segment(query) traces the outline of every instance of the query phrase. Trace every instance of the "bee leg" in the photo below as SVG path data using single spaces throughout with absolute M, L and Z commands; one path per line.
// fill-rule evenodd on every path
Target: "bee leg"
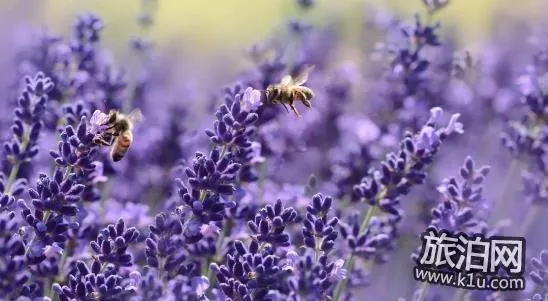
M 294 104 L 292 103 L 291 102 L 290 106 L 292 110 L 296 115 L 297 117 L 301 117 L 301 116 L 297 110 Z
M 285 103 L 282 103 L 282 105 L 286 110 L 289 114 L 289 109 L 287 107 Z
M 308 100 L 307 99 L 306 94 L 301 91 L 297 91 L 296 94 L 295 99 L 297 99 L 301 101 L 306 107 L 310 108 L 311 106 L 311 102 Z
M 96 135 L 93 139 L 93 143 L 104 146 L 111 146 L 113 143 L 114 138 L 113 140 L 111 137 L 111 141 L 106 141 L 102 135 Z
M 113 145 L 116 138 L 119 134 L 118 132 L 107 132 L 100 134 L 96 134 L 93 139 L 93 143 L 104 146 L 109 146 Z

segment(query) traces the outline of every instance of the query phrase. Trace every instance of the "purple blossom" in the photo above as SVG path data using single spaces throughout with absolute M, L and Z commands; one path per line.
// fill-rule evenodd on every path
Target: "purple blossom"
M 20 294 L 21 290 L 25 290 L 24 286 L 30 278 L 30 273 L 26 270 L 24 258 L 20 257 L 25 254 L 25 247 L 24 242 L 17 232 L 19 226 L 15 217 L 15 213 L 11 212 L 7 213 L 3 212 L 0 215 L 0 261 L 2 264 L 2 268 L 0 268 L 0 274 L 3 280 L 0 284 L 0 293 L 4 296 L 12 296 L 14 297 Z
M 531 259 L 531 265 L 532 269 L 529 273 L 529 276 L 535 285 L 542 291 L 544 296 L 547 292 L 547 286 L 546 275 L 548 263 L 548 253 L 546 250 L 542 250 L 539 257 L 535 257 Z
M 89 267 L 85 262 L 79 261 L 75 264 L 77 268 L 74 273 L 69 275 L 70 278 L 69 285 L 62 286 L 57 283 L 53 285 L 53 289 L 60 300 L 89 300 L 89 298 L 99 298 L 102 300 L 128 300 L 130 296 L 134 295 L 137 290 L 134 278 L 138 277 L 138 274 L 133 277 L 124 277 L 116 273 L 115 270 L 108 268 L 105 271 L 101 264 L 97 261 L 93 261 Z
M 137 229 L 132 227 L 126 229 L 123 219 L 121 219 L 115 224 L 111 224 L 100 232 L 96 240 L 91 242 L 90 245 L 93 250 L 97 255 L 98 260 L 103 264 L 107 263 L 111 263 L 118 266 L 132 266 L 132 255 L 128 252 L 128 248 L 131 244 L 136 242 L 140 234 Z
M 286 227 L 293 223 L 293 222 L 297 216 L 297 212 L 291 207 L 284 208 L 282 201 L 278 199 L 274 205 L 269 204 L 259 210 L 255 216 L 254 220 L 248 222 L 248 226 L 255 239 L 262 244 L 269 243 L 272 247 L 283 246 L 290 246 L 290 235 L 284 231 Z
M 461 133 L 462 125 L 457 121 L 458 113 L 452 116 L 449 124 L 445 127 L 437 128 L 436 122 L 439 118 L 441 111 L 440 107 L 431 109 L 431 117 L 418 133 L 414 135 L 410 133 L 406 134 L 404 139 L 400 145 L 400 149 L 398 153 L 391 153 L 387 155 L 387 160 L 382 162 L 380 170 L 369 172 L 368 176 L 364 178 L 360 184 L 354 187 L 354 194 L 357 198 L 367 202 L 372 205 L 378 205 L 380 209 L 394 215 L 400 215 L 395 206 L 399 203 L 399 198 L 407 194 L 412 186 L 423 183 L 427 174 L 423 170 L 427 164 L 431 164 L 434 156 L 438 151 L 443 141 L 454 132 Z
M 7 161 L 12 165 L 11 170 L 10 177 L 6 186 L 10 188 L 17 176 L 22 164 L 30 161 L 37 155 L 39 150 L 37 144 L 43 124 L 44 113 L 46 109 L 47 102 L 49 101 L 48 93 L 55 87 L 50 78 L 45 77 L 43 73 L 39 72 L 33 77 L 25 77 L 25 87 L 20 96 L 17 102 L 18 104 L 14 111 L 13 125 L 11 126 L 12 138 L 9 142 L 4 142 L 4 151 Z
M 306 207 L 307 212 L 303 224 L 302 233 L 304 245 L 311 251 L 301 255 L 297 262 L 296 266 L 295 275 L 290 282 L 293 296 L 298 294 L 301 291 L 306 291 L 308 295 L 321 299 L 330 298 L 334 285 L 339 281 L 347 278 L 347 265 L 345 265 L 344 260 L 336 259 L 332 252 L 339 233 L 335 228 L 339 222 L 338 217 L 328 217 L 332 208 L 333 199 L 329 196 L 324 196 L 321 194 L 317 194 L 312 197 L 311 203 Z M 290 262 L 294 263 L 297 259 L 293 258 Z
M 215 272 L 218 282 L 224 294 L 229 298 L 246 300 L 261 299 L 265 297 L 273 287 L 275 289 L 287 290 L 287 284 L 283 285 L 289 273 L 284 271 L 280 265 L 280 259 L 278 255 L 273 254 L 271 248 L 260 248 L 258 241 L 252 240 L 247 248 L 241 241 L 234 241 L 234 250 L 227 255 L 226 264 L 220 265 L 213 263 L 210 268 Z
M 247 112 L 255 112 L 259 108 L 261 104 L 260 99 L 261 98 L 260 91 L 254 89 L 250 87 L 248 87 L 244 92 L 244 94 L 241 101 L 242 103 L 242 110 L 246 111 Z
M 464 164 L 461 168 L 459 173 L 462 180 L 459 184 L 456 179 L 452 177 L 444 180 L 444 183 L 438 187 L 441 197 L 439 205 L 432 209 L 432 213 L 433 219 L 431 225 L 440 230 L 442 229 L 450 231 L 454 233 L 461 232 L 467 233 L 471 235 L 475 233 L 486 233 L 487 227 L 485 221 L 489 206 L 489 203 L 482 194 L 484 193 L 481 185 L 491 169 L 487 166 L 482 166 L 476 169 L 475 164 L 471 157 L 467 157 Z

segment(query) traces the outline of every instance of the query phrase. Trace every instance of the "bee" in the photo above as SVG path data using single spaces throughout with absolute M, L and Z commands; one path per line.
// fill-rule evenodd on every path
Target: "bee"
M 282 104 L 289 114 L 288 105 L 298 118 L 301 116 L 295 106 L 295 102 L 300 101 L 307 107 L 310 108 L 311 104 L 310 100 L 315 96 L 313 92 L 309 87 L 302 86 L 308 79 L 308 74 L 314 68 L 311 66 L 307 66 L 294 78 L 290 75 L 285 75 L 279 84 L 273 84 L 267 87 L 267 88 L 264 92 L 263 103 L 270 104 Z
M 97 126 L 102 127 L 102 132 L 94 135 L 93 142 L 98 145 L 111 146 L 111 150 L 110 154 L 113 161 L 115 162 L 119 161 L 124 157 L 133 141 L 133 134 L 132 132 L 133 124 L 142 120 L 143 118 L 141 111 L 137 109 L 135 109 L 127 115 L 125 115 L 115 110 L 111 110 L 108 115 L 99 111 L 94 112 L 92 119 Z

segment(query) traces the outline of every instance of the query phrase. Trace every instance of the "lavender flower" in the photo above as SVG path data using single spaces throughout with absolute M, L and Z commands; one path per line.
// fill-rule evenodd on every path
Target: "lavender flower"
M 11 128 L 13 135 L 11 141 L 4 143 L 4 151 L 7 159 L 12 166 L 11 172 L 6 184 L 8 192 L 17 176 L 22 163 L 31 161 L 38 153 L 37 143 L 43 123 L 43 117 L 46 106 L 49 99 L 47 94 L 52 90 L 54 86 L 50 78 L 45 77 L 43 73 L 37 73 L 34 78 L 29 77 L 25 77 L 25 87 L 18 101 L 18 105 L 14 112 L 15 116 Z
M 548 99 L 541 88 L 537 87 L 534 91 L 527 90 L 523 100 L 525 105 L 523 109 L 525 111 L 522 115 L 519 121 L 510 122 L 508 131 L 502 134 L 502 142 L 515 156 L 529 156 L 530 160 L 537 166 L 540 171 L 546 173 L 546 140 L 547 126 L 544 121 L 547 113 Z
M 296 297 L 301 291 L 305 292 L 310 297 L 306 300 L 319 299 L 330 299 L 333 287 L 337 282 L 347 278 L 347 270 L 343 259 L 335 259 L 331 253 L 338 237 L 338 231 L 335 229 L 339 221 L 336 217 L 327 218 L 332 208 L 333 199 L 329 196 L 324 196 L 320 194 L 316 194 L 312 198 L 311 204 L 307 206 L 307 212 L 306 217 L 303 223 L 302 233 L 305 246 L 313 252 L 303 254 L 300 258 L 296 254 L 292 255 L 288 254 L 288 265 L 292 268 L 288 269 L 296 274 L 290 281 L 292 292 L 292 296 Z
M 332 197 L 323 197 L 320 193 L 312 198 L 312 206 L 307 207 L 308 212 L 305 218 L 303 232 L 304 242 L 307 247 L 311 248 L 316 252 L 322 251 L 327 252 L 331 251 L 334 245 L 334 242 L 338 235 L 338 232 L 333 229 L 338 223 L 338 218 L 333 218 L 327 221 L 327 214 L 331 208 L 332 202 Z
M 348 223 L 343 223 L 340 228 L 342 237 L 347 240 L 347 244 L 353 253 L 366 260 L 374 259 L 376 263 L 381 264 L 388 261 L 389 251 L 394 250 L 394 243 L 398 236 L 398 226 L 402 219 L 400 216 L 372 217 L 365 233 L 360 233 L 359 229 L 360 225 L 359 215 L 351 215 L 348 219 Z
M 135 243 L 140 234 L 134 227 L 126 229 L 123 219 L 120 219 L 115 225 L 111 224 L 106 228 L 101 231 L 96 240 L 91 242 L 90 245 L 93 250 L 97 255 L 100 262 L 104 264 L 107 263 L 111 263 L 117 266 L 132 266 L 132 257 L 127 250 L 130 244 Z
M 368 176 L 364 178 L 360 184 L 354 187 L 354 193 L 358 199 L 368 202 L 370 205 L 377 206 L 382 210 L 393 215 L 400 215 L 396 207 L 399 203 L 399 199 L 408 193 L 412 186 L 423 183 L 426 176 L 424 170 L 427 165 L 431 163 L 441 144 L 447 137 L 453 133 L 462 133 L 462 125 L 457 120 L 460 114 L 454 114 L 446 127 L 436 128 L 436 124 L 442 111 L 440 107 L 431 109 L 431 117 L 418 134 L 407 133 L 400 145 L 400 149 L 398 153 L 391 153 L 387 155 L 387 160 L 381 163 L 381 169 L 376 171 L 369 172 Z
M 179 180 L 179 188 L 178 193 L 184 205 L 193 213 L 186 235 L 194 242 L 198 241 L 204 236 L 200 232 L 201 226 L 212 221 L 220 223 L 223 219 L 224 208 L 234 207 L 234 202 L 221 200 L 221 197 L 232 195 L 235 189 L 235 183 L 239 181 L 246 182 L 253 181 L 257 178 L 252 172 L 251 167 L 255 154 L 251 137 L 253 129 L 248 127 L 257 120 L 257 114 L 240 110 L 241 94 L 234 94 L 232 90 L 227 90 L 224 104 L 216 112 L 215 130 L 205 130 L 214 147 L 208 156 L 197 151 L 193 160 L 192 168 L 186 168 L 185 173 L 188 178 L 188 186 Z
M 77 127 L 80 121 L 81 116 L 89 116 L 89 113 L 84 102 L 79 101 L 73 103 L 65 104 L 62 109 L 64 116 L 65 124 L 73 127 Z M 92 126 L 96 123 L 92 116 L 90 123 Z M 93 134 L 95 134 L 94 130 L 89 131 Z
M 417 135 L 408 133 L 400 144 L 400 152 L 396 153 L 388 153 L 386 161 L 381 163 L 381 170 L 370 170 L 359 185 L 354 186 L 354 193 L 359 199 L 369 203 L 369 208 L 360 225 L 357 237 L 364 239 L 361 234 L 366 231 L 377 208 L 399 219 L 401 212 L 397 207 L 402 197 L 408 194 L 413 186 L 423 183 L 426 176 L 425 167 L 432 163 L 434 155 L 438 152 L 442 142 L 450 135 L 455 132 L 462 133 L 462 125 L 457 120 L 460 114 L 453 114 L 447 127 L 435 128 L 443 109 L 437 107 L 430 110 L 430 118 Z M 334 294 L 334 299 L 338 301 L 347 282 L 343 280 L 338 285 Z M 354 252 L 347 262 L 347 269 L 352 270 L 354 262 Z
M 288 233 L 284 232 L 285 228 L 293 222 L 297 216 L 297 213 L 292 207 L 284 208 L 281 200 L 278 199 L 273 207 L 272 205 L 267 205 L 257 213 L 253 221 L 248 221 L 248 226 L 256 239 L 259 243 L 263 244 L 267 243 L 274 247 L 281 246 L 290 246 L 290 237 Z
M 229 159 L 221 155 L 221 154 L 216 148 L 212 153 L 210 158 L 207 158 L 203 153 L 196 153 L 193 163 L 193 169 L 188 168 L 184 171 L 187 174 L 189 183 L 194 190 L 205 191 L 202 195 L 197 197 L 202 201 L 208 191 L 214 193 L 225 195 L 231 195 L 235 189 L 230 183 L 235 180 L 236 174 L 239 170 L 241 165 L 237 163 L 230 163 Z M 198 206 L 195 211 L 201 211 Z
M 21 236 L 18 233 L 19 226 L 15 217 L 15 212 L 2 212 L 0 215 L 0 262 L 1 264 L 0 273 L 2 281 L 0 281 L 0 294 L 5 297 L 15 297 L 19 295 L 21 290 L 25 290 L 25 285 L 30 278 L 30 273 L 26 270 L 25 259 L 21 256 L 25 254 L 25 246 Z
M 534 283 L 544 294 L 548 293 L 547 281 L 546 280 L 546 275 L 548 263 L 548 252 L 543 249 L 538 258 L 532 258 L 531 261 L 532 270 L 529 274 L 530 278 Z
M 100 18 L 92 13 L 84 14 L 79 16 L 74 26 L 74 38 L 70 45 L 72 52 L 78 59 L 78 69 L 87 71 L 91 75 L 95 74 L 97 66 L 95 65 L 96 45 L 100 40 L 100 33 L 104 26 Z
M 526 170 L 522 172 L 522 191 L 528 204 L 535 205 L 545 205 L 548 197 L 548 183 L 545 179 L 548 172 L 547 166 L 548 160 L 548 125 L 546 121 L 548 110 L 548 98 L 542 83 L 543 81 L 540 75 L 533 73 L 528 76 L 524 77 L 528 83 L 526 87 L 522 87 L 524 105 L 521 109 L 519 119 L 515 121 L 510 122 L 507 130 L 501 134 L 501 139 L 503 144 L 519 162 L 523 162 L 526 166 Z M 530 211 L 536 210 L 531 206 Z M 524 231 L 528 230 L 525 226 Z
M 109 300 L 129 300 L 130 296 L 134 295 L 138 288 L 134 285 L 139 281 L 140 273 L 131 273 L 128 277 L 124 277 L 116 273 L 114 269 L 107 268 L 105 272 L 99 261 L 93 261 L 90 267 L 85 262 L 79 261 L 76 264 L 77 269 L 74 273 L 69 275 L 69 285 L 62 286 L 54 283 L 53 288 L 61 301 L 76 300 L 88 300 L 92 299 Z
M 440 185 L 438 189 L 442 196 L 441 203 L 432 210 L 433 219 L 431 224 L 434 228 L 447 230 L 453 233 L 462 232 L 472 235 L 476 233 L 486 234 L 487 228 L 486 220 L 485 222 L 488 206 L 488 202 L 482 194 L 483 190 L 481 186 L 491 167 L 485 166 L 475 169 L 475 164 L 471 157 L 467 157 L 464 164 L 460 170 L 460 176 L 463 181 L 459 184 L 455 178 L 449 178 L 444 180 L 444 184 Z
M 215 272 L 217 280 L 224 294 L 228 297 L 233 299 L 250 300 L 263 299 L 268 294 L 270 290 L 280 290 L 282 293 L 287 290 L 287 277 L 290 273 L 282 269 L 280 257 L 274 254 L 270 247 L 260 248 L 260 244 L 256 241 L 252 240 L 247 248 L 241 241 L 235 241 L 233 251 L 227 255 L 226 264 L 220 266 L 215 263 L 211 264 L 210 268 Z
M 58 145 L 58 151 L 50 150 L 50 154 L 58 165 L 65 168 L 67 170 L 76 172 L 79 177 L 83 177 L 87 173 L 93 171 L 95 168 L 93 161 L 97 151 L 97 147 L 93 142 L 94 135 L 89 131 L 88 132 L 87 117 L 83 116 L 75 131 L 73 127 L 69 125 L 64 128 L 60 136 L 61 140 Z
M 542 301 L 544 299 L 542 295 L 540 294 L 537 294 L 533 295 L 532 299 L 530 298 L 525 299 L 525 301 Z
M 226 91 L 225 100 L 225 105 L 222 105 L 216 113 L 215 130 L 206 130 L 206 133 L 210 139 L 210 141 L 222 149 L 220 157 L 222 157 L 226 151 L 229 151 L 233 157 L 234 162 L 241 164 L 242 169 L 239 173 L 239 180 L 245 182 L 251 182 L 256 180 L 257 178 L 251 169 L 251 164 L 256 156 L 251 138 L 254 132 L 252 125 L 259 119 L 257 113 L 242 110 L 241 104 L 246 92 L 234 94 L 235 91 Z M 256 95 L 247 97 L 258 97 Z M 245 90 L 249 93 L 254 93 L 247 90 Z
M 175 216 L 167 214 L 161 214 L 156 216 L 154 225 L 150 227 L 151 232 L 146 241 L 146 250 L 147 262 L 149 266 L 156 268 L 167 273 L 179 271 L 177 274 L 190 274 L 195 267 L 194 263 L 185 263 L 186 258 L 182 248 L 185 241 L 181 235 L 183 232 L 183 226 L 180 219 Z
M 27 184 L 25 179 L 18 179 L 13 182 L 10 187 L 6 184 L 9 184 L 4 174 L 0 172 L 0 196 L 1 194 L 0 201 L 0 211 L 9 210 L 15 202 L 15 198 L 21 196 L 25 190 Z

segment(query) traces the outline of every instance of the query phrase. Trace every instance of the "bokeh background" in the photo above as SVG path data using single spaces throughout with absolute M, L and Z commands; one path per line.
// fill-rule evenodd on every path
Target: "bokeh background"
M 170 65 L 169 71 L 176 75 L 168 79 L 177 86 L 174 96 L 189 87 L 200 87 L 191 94 L 193 101 L 186 101 L 191 112 L 201 112 L 209 105 L 210 92 L 231 81 L 237 73 L 250 66 L 242 54 L 244 50 L 265 37 L 285 30 L 288 19 L 302 18 L 315 26 L 333 26 L 340 38 L 335 55 L 329 63 L 335 66 L 351 60 L 362 72 L 368 69 L 368 52 L 382 36 L 365 29 L 368 22 L 382 22 L 382 12 L 404 19 L 411 19 L 414 13 L 425 13 L 421 0 L 392 0 L 388 1 L 360 0 L 316 0 L 316 7 L 305 15 L 297 8 L 293 0 L 159 0 L 154 13 L 154 24 L 149 31 L 143 33 L 135 23 L 142 8 L 139 0 L 0 0 L 0 47 L 5 54 L 0 60 L 10 58 L 12 41 L 24 40 L 28 28 L 45 27 L 50 31 L 68 36 L 77 14 L 90 10 L 102 17 L 106 27 L 102 36 L 103 45 L 107 45 L 115 62 L 130 66 L 135 62 L 128 48 L 128 38 L 132 36 L 147 36 L 152 39 L 162 57 L 161 64 Z M 473 53 L 485 52 L 484 44 L 494 38 L 510 41 L 520 33 L 519 24 L 538 23 L 547 16 L 548 2 L 544 0 L 453 0 L 448 7 L 435 16 L 435 20 L 443 21 L 442 36 L 450 36 L 458 48 L 468 49 Z M 443 156 L 435 178 L 440 179 L 455 174 L 466 155 L 472 155 L 480 164 L 493 164 L 494 176 L 487 183 L 489 193 L 495 198 L 502 190 L 501 184 L 508 181 L 504 175 L 508 167 L 505 161 L 490 162 L 490 158 L 498 158 L 503 151 L 496 137 L 499 128 L 485 121 L 485 132 L 472 133 L 459 143 L 458 155 Z M 402 238 L 401 247 L 392 255 L 388 266 L 373 274 L 373 285 L 366 293 L 383 298 L 377 300 L 395 300 L 399 297 L 411 295 L 417 286 L 412 277 L 412 264 L 408 255 L 417 247 L 417 236 L 410 235 Z M 524 213 L 514 209 L 523 206 L 517 201 L 499 204 L 495 214 L 517 223 L 524 219 Z M 190 131 L 201 131 L 208 122 L 191 114 L 184 122 Z M 527 245 L 533 252 L 547 246 L 541 238 Z M 537 222 L 533 229 L 542 229 L 541 220 Z M 490 136 L 495 138 L 484 140 L 480 138 Z M 519 190 L 516 183 L 513 194 Z
M 182 47 L 191 52 L 184 55 L 209 57 L 210 54 L 225 55 L 233 60 L 239 61 L 242 48 L 260 40 L 266 35 L 283 27 L 287 18 L 298 18 L 299 12 L 292 1 L 282 0 L 263 1 L 243 0 L 218 1 L 212 0 L 194 1 L 188 0 L 165 0 L 157 6 L 155 25 L 149 33 L 161 45 L 175 47 Z M 118 56 L 123 56 L 127 48 L 127 44 L 122 37 L 139 33 L 134 21 L 141 11 L 141 0 L 121 0 L 117 1 L 97 0 L 80 1 L 76 0 L 43 1 L 21 0 L 5 0 L 0 3 L 4 17 L 12 21 L 39 26 L 46 26 L 55 32 L 68 34 L 75 15 L 83 11 L 92 11 L 101 15 L 109 29 L 103 35 L 105 40 Z M 464 44 L 475 44 L 493 34 L 493 30 L 517 19 L 538 20 L 544 16 L 546 2 L 541 0 L 524 0 L 517 2 L 510 0 L 459 0 L 438 14 L 438 18 L 443 19 L 444 27 L 456 29 L 458 40 Z M 374 43 L 374 36 L 362 36 L 364 22 L 375 17 L 367 12 L 382 9 L 400 16 L 410 16 L 415 13 L 425 11 L 420 0 L 348 0 L 340 1 L 318 0 L 314 9 L 305 18 L 314 24 L 328 24 L 336 21 L 339 29 L 343 34 L 344 57 L 363 57 L 358 47 L 359 43 L 364 40 Z

